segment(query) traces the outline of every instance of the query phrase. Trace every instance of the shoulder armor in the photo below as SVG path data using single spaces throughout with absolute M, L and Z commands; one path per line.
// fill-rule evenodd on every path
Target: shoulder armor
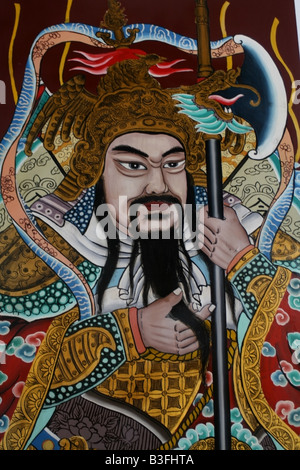
M 11 224 L 4 232 L 0 233 L 0 293 L 8 295 L 26 295 L 45 287 L 56 281 L 57 277 L 53 271 L 37 256 L 32 251 L 21 238 L 14 227 Z M 44 222 L 38 221 L 45 235 L 54 246 L 61 252 L 75 265 L 80 264 L 84 259 L 58 234 Z

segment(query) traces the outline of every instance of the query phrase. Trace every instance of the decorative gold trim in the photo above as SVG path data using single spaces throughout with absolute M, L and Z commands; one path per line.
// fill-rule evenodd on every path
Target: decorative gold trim
M 78 319 L 78 309 L 77 307 L 54 319 L 50 326 L 29 372 L 26 383 L 16 409 L 14 413 L 9 427 L 0 445 L 0 450 L 24 450 L 35 425 L 38 416 L 42 408 L 48 392 L 60 352 L 62 341 L 70 325 Z
M 276 274 L 263 299 L 251 323 L 245 336 L 241 354 L 241 369 L 243 388 L 247 400 L 255 417 L 268 433 L 273 436 L 284 449 L 289 450 L 300 450 L 300 438 L 296 434 L 270 407 L 263 392 L 260 376 L 260 361 L 262 348 L 266 337 L 271 327 L 279 305 L 283 297 L 291 277 L 291 273 L 286 269 L 279 267 Z
M 60 440 L 58 444 L 60 448 L 60 450 L 89 450 L 88 444 L 87 442 L 83 437 L 79 436 L 73 436 L 70 438 L 65 438 Z M 42 449 L 40 450 L 54 450 L 54 442 L 49 439 L 50 440 L 45 440 L 42 444 Z M 31 451 L 35 451 L 38 449 L 32 445 L 31 445 L 26 449 Z
M 287 261 L 296 260 L 300 255 L 300 242 L 282 230 L 279 230 L 276 235 L 272 247 L 272 255 L 271 257 L 273 261 Z M 256 229 L 250 236 L 255 240 L 257 246 L 257 241 L 260 233 L 260 229 Z
M 72 436 L 71 438 L 67 439 L 63 439 L 59 441 L 60 450 L 89 450 L 88 445 L 88 444 L 84 438 L 80 436 Z
M 38 289 L 42 289 L 57 281 L 59 278 L 46 264 L 43 260 L 36 256 L 21 238 L 12 224 L 4 232 L 0 233 L 0 293 L 6 295 L 12 295 L 19 296 L 32 294 Z M 46 237 L 59 251 L 66 255 L 69 261 L 78 267 L 85 259 L 47 224 L 37 218 L 38 223 Z
M 271 276 L 263 275 L 259 275 L 250 281 L 247 288 L 247 292 L 252 293 L 254 296 L 257 302 L 260 303 L 263 298 L 265 294 L 267 289 L 272 281 L 272 277 Z
M 103 382 L 96 387 L 96 390 L 103 395 L 128 404 L 143 412 L 154 420 L 159 422 L 173 433 L 177 430 L 193 402 L 199 390 L 201 382 L 201 361 L 198 356 L 194 360 L 184 361 L 174 361 L 164 360 L 159 362 L 142 359 L 143 358 L 125 363 L 116 371 Z
M 238 407 L 244 419 L 252 431 L 255 431 L 259 427 L 259 423 L 253 414 L 248 402 L 243 385 L 242 380 L 241 373 L 240 354 L 238 349 L 236 349 L 234 360 L 233 369 L 233 383 L 235 395 L 237 401 Z
M 189 428 L 192 424 L 197 418 L 200 414 L 204 407 L 209 401 L 212 397 L 213 393 L 213 386 L 211 385 L 201 399 L 197 404 L 195 408 L 189 415 L 179 428 L 174 434 L 171 439 L 162 445 L 158 450 L 164 450 L 164 451 L 173 449 L 177 444 L 179 440 Z
M 134 41 L 139 30 L 138 28 L 128 29 L 129 36 L 125 37 L 123 30 L 123 28 L 127 23 L 127 18 L 125 14 L 125 9 L 122 7 L 120 2 L 116 0 L 108 0 L 109 9 L 106 12 L 100 26 L 109 30 L 114 33 L 115 39 L 111 39 L 111 34 L 106 32 L 102 32 L 100 31 L 96 33 L 96 36 L 103 39 L 103 40 L 107 46 L 116 48 L 125 47 L 129 47 Z
M 116 350 L 116 344 L 111 334 L 103 328 L 97 327 L 90 327 L 79 331 L 64 339 L 54 373 L 51 385 L 51 390 L 59 387 L 73 385 L 89 375 L 100 361 L 102 348 L 108 348 L 114 351 Z
M 114 316 L 117 321 L 119 327 L 122 335 L 123 343 L 125 350 L 126 356 L 129 361 L 140 359 L 140 355 L 137 350 L 135 344 L 134 337 L 133 337 L 129 319 L 129 309 L 119 309 L 114 312 Z
M 170 440 L 160 446 L 159 450 L 165 450 L 165 451 L 173 449 L 177 444 L 179 440 L 199 416 L 205 406 L 213 396 L 213 384 L 209 387 L 208 387 L 205 393 L 192 411 L 174 434 Z M 233 364 L 233 360 L 237 346 L 236 335 L 236 330 L 227 330 L 227 337 L 230 341 L 230 345 L 228 349 L 228 370 L 230 370 Z
M 189 450 L 215 450 L 215 438 L 211 437 L 213 438 L 209 438 L 197 441 L 195 444 L 193 444 Z M 231 450 L 251 450 L 251 448 L 245 443 L 233 437 L 231 437 Z
M 179 355 L 168 353 L 166 353 L 160 352 L 153 348 L 148 348 L 142 355 L 143 359 L 153 361 L 159 362 L 164 361 L 180 361 L 178 362 L 187 361 L 193 359 L 194 359 L 200 354 L 198 350 L 197 350 L 192 353 L 187 354 L 183 355 Z
M 285 232 L 279 230 L 276 236 L 272 249 L 272 260 L 284 261 L 295 260 L 300 256 L 300 244 L 298 240 L 296 240 Z

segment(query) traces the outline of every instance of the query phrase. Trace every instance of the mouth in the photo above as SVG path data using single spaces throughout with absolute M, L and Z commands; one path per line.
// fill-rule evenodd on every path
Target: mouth
M 162 200 L 159 200 L 155 201 L 152 200 L 144 203 L 142 204 L 147 208 L 148 212 L 160 210 L 158 211 L 164 211 L 168 209 L 173 203 L 166 201 Z
M 157 195 L 158 196 L 147 196 L 139 198 L 133 201 L 134 202 L 130 205 L 135 207 L 140 206 L 144 206 L 148 212 L 154 212 L 159 211 L 161 212 L 166 211 L 173 205 L 181 205 L 179 200 L 175 197 L 170 195 L 165 195 L 161 196 Z
M 129 213 L 130 217 L 130 224 L 129 231 L 131 237 L 140 237 L 141 233 L 146 234 L 152 238 L 156 236 L 160 231 L 169 234 L 170 229 L 177 229 L 182 219 L 182 206 L 179 200 L 174 196 L 163 194 L 165 195 L 159 195 L 145 196 L 135 199 L 130 205 Z

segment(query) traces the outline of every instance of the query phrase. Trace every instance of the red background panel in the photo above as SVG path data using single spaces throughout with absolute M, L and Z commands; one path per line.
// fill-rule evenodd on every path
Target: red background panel
M 291 76 L 275 55 L 270 40 L 271 27 L 276 17 L 279 22 L 277 33 L 277 43 L 280 54 L 295 80 L 300 79 L 299 55 L 294 5 L 294 0 L 242 0 L 209 0 L 211 40 L 215 41 L 222 38 L 220 22 L 220 13 L 224 4 L 228 5 L 226 16 L 226 27 L 227 35 L 243 34 L 252 38 L 261 43 L 273 57 L 285 82 L 288 98 L 291 94 Z M 0 139 L 4 134 L 12 117 L 15 105 L 12 91 L 8 65 L 8 56 L 15 20 L 15 4 L 20 5 L 20 17 L 13 49 L 13 70 L 17 93 L 21 89 L 25 67 L 30 48 L 36 36 L 46 27 L 64 22 L 68 3 L 68 0 L 53 0 L 49 3 L 38 0 L 21 0 L 14 2 L 10 0 L 0 0 L 0 32 L 1 37 L 0 60 L 0 79 L 6 84 L 6 104 L 0 104 Z M 128 19 L 128 24 L 141 22 L 159 25 L 181 34 L 196 38 L 195 11 L 195 0 L 121 0 Z M 195 83 L 197 62 L 196 57 L 186 54 L 170 46 L 163 45 L 157 42 L 139 43 L 135 46 L 149 52 L 156 52 L 170 60 L 174 58 L 186 58 L 185 66 L 192 67 L 196 72 L 176 74 L 167 79 L 162 79 L 163 86 L 174 86 L 186 83 Z M 79 22 L 99 26 L 108 7 L 107 0 L 72 0 L 70 15 L 70 22 Z M 55 91 L 59 86 L 59 66 L 64 46 L 57 46 L 47 53 L 43 61 L 42 74 L 50 91 Z M 80 49 L 95 53 L 95 48 L 72 44 L 67 59 L 75 57 L 74 51 Z M 75 64 L 67 61 L 64 74 L 64 80 L 75 74 L 70 70 Z M 214 69 L 226 68 L 226 59 L 213 61 Z M 90 89 L 95 86 L 97 79 L 89 77 L 87 82 Z M 242 57 L 236 57 L 234 61 L 234 67 L 241 64 Z M 299 105 L 294 107 L 294 111 L 299 118 Z

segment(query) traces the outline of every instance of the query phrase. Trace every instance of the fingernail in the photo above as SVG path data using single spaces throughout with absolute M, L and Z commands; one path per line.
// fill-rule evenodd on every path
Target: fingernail
M 179 287 L 173 291 L 174 294 L 178 296 L 181 292 L 182 292 L 180 287 Z
M 213 304 L 212 303 L 209 307 L 209 311 L 212 313 L 215 309 L 217 307 Z

